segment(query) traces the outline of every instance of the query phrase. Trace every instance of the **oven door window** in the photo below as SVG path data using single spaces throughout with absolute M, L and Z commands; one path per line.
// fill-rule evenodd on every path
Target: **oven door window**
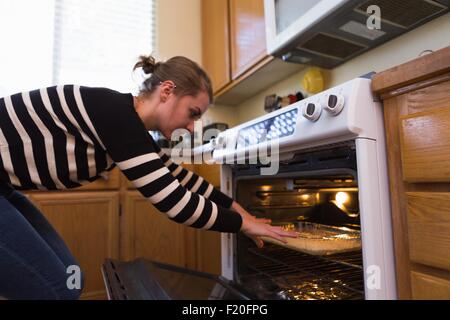
M 115 300 L 212 300 L 220 300 L 225 299 L 229 300 L 248 299 L 242 293 L 232 287 L 231 283 L 220 277 L 210 274 L 198 272 L 170 265 L 158 263 L 143 259 L 139 259 L 129 262 L 124 262 L 112 260 L 107 260 L 102 269 L 107 290 L 110 299 Z

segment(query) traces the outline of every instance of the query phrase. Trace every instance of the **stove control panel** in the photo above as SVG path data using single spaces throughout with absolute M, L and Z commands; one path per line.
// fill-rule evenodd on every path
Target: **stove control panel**
M 296 108 L 273 117 L 244 128 L 239 131 L 237 142 L 238 147 L 248 146 L 269 140 L 288 136 L 294 133 L 297 122 L 298 109 Z

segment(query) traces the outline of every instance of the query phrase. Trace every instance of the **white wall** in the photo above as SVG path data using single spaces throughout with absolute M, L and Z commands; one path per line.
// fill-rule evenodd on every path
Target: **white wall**
M 437 50 L 445 47 L 450 46 L 450 13 L 447 14 L 374 49 L 361 55 L 326 73 L 326 83 L 329 88 L 358 76 L 373 71 L 379 72 L 394 66 L 408 61 L 417 58 L 422 51 L 427 50 Z M 261 92 L 254 97 L 246 101 L 235 107 L 230 113 L 236 113 L 236 124 L 250 120 L 265 113 L 263 108 L 265 96 L 275 93 L 282 96 L 294 92 L 299 91 L 301 80 L 305 71 L 301 71 L 287 79 Z
M 200 0 L 157 0 L 156 5 L 156 25 L 157 33 L 156 42 L 157 50 L 156 55 L 159 59 L 166 60 L 177 55 L 182 55 L 200 63 L 202 58 L 201 37 L 201 31 Z
M 157 51 L 155 55 L 157 59 L 165 60 L 177 55 L 185 56 L 201 64 L 202 60 L 202 41 L 201 18 L 201 0 L 157 0 L 156 8 L 157 16 L 156 22 L 157 28 Z M 204 126 L 213 122 L 224 122 L 232 126 L 237 124 L 237 118 L 234 112 L 230 112 L 229 106 L 211 106 L 202 118 Z

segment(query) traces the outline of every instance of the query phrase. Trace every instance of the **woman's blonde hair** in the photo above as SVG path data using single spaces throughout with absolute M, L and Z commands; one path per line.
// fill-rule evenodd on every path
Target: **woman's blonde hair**
M 195 62 L 183 56 L 176 56 L 164 62 L 156 62 L 154 57 L 150 55 L 142 55 L 132 69 L 142 68 L 143 72 L 150 75 L 142 84 L 139 94 L 144 96 L 149 95 L 155 90 L 155 88 L 163 82 L 169 80 L 173 81 L 175 85 L 174 92 L 177 95 L 187 95 L 196 96 L 199 92 L 204 91 L 208 94 L 210 102 L 211 104 L 213 101 L 213 93 L 210 79 L 206 72 Z

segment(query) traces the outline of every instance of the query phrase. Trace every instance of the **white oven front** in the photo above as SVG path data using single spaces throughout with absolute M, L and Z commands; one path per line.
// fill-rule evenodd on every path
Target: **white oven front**
M 226 131 L 214 142 L 215 148 L 213 155 L 215 161 L 223 164 L 221 171 L 221 190 L 230 196 L 236 197 L 238 181 L 246 177 L 236 173 L 238 168 L 251 167 L 256 165 L 250 159 L 252 155 L 259 155 L 251 151 L 276 139 L 279 151 L 278 166 L 280 172 L 295 164 L 289 164 L 290 159 L 299 154 L 306 157 L 310 153 L 325 152 L 341 145 L 351 145 L 355 152 L 354 177 L 358 192 L 360 230 L 362 246 L 362 274 L 364 283 L 363 294 L 364 299 L 396 299 L 396 290 L 389 194 L 382 107 L 371 94 L 369 79 L 357 78 L 341 85 Z M 238 237 L 230 234 L 222 234 L 222 275 L 230 280 L 239 281 L 239 274 L 236 250 Z M 276 179 L 280 173 L 259 176 L 270 184 L 270 179 Z M 296 176 L 308 176 L 309 165 L 306 162 L 304 170 Z M 283 122 L 281 116 L 286 114 L 290 112 L 291 117 L 289 123 Z M 286 134 L 277 128 L 284 125 L 292 126 L 293 130 L 286 130 Z M 267 130 L 270 134 L 260 137 L 258 129 Z M 310 117 L 313 112 L 319 113 L 319 117 Z M 242 132 L 246 132 L 246 137 L 242 138 Z

